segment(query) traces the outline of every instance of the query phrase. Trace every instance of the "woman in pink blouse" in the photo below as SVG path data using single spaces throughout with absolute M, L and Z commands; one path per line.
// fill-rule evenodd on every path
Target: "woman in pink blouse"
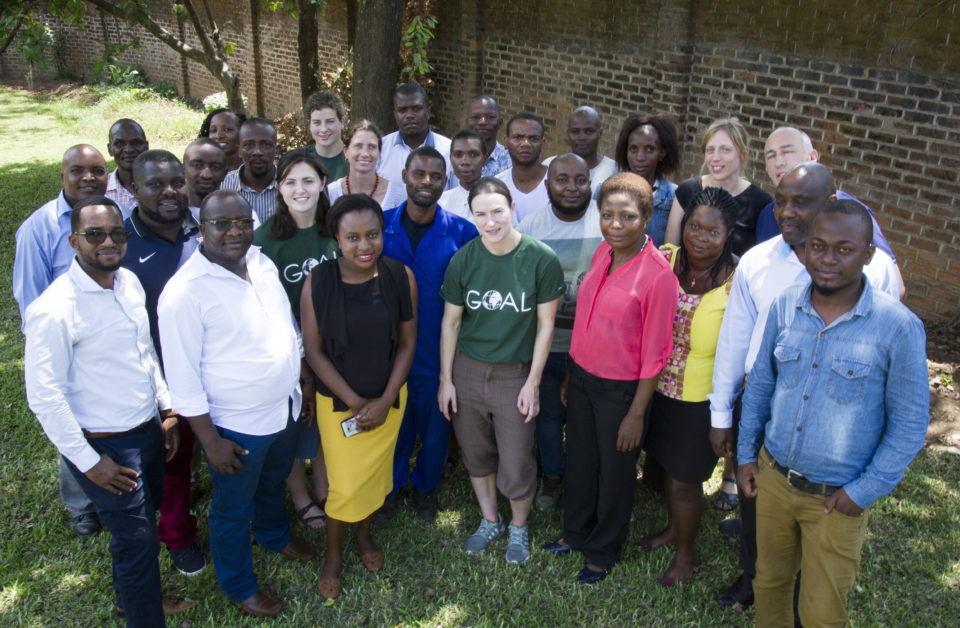
M 672 325 L 678 297 L 678 282 L 668 263 L 645 234 L 645 227 L 654 209 L 651 187 L 643 178 L 630 172 L 612 176 L 601 186 L 597 198 L 604 242 L 599 245 L 589 270 L 580 285 L 570 355 L 572 361 L 566 390 L 567 410 L 567 467 L 579 471 L 566 477 L 563 539 L 544 545 L 546 551 L 559 553 L 577 550 L 584 555 L 585 565 L 576 578 L 582 585 L 603 580 L 620 557 L 632 510 L 636 463 L 644 430 L 644 417 L 660 373 L 672 351 Z

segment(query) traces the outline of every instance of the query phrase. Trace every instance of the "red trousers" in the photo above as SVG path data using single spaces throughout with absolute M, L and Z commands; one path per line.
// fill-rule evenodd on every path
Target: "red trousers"
M 197 532 L 197 518 L 190 514 L 191 498 L 190 482 L 192 473 L 190 468 L 195 437 L 186 420 L 181 418 L 179 422 L 180 444 L 175 457 L 166 463 L 163 478 L 163 494 L 157 531 L 159 540 L 170 549 L 177 549 L 190 546 L 196 542 Z

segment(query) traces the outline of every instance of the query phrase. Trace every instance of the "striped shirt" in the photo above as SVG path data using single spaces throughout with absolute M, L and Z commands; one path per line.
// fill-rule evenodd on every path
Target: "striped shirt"
M 242 182 L 240 174 L 244 167 L 242 164 L 239 168 L 228 173 L 221 184 L 220 189 L 237 191 L 244 197 L 251 206 L 260 224 L 265 223 L 276 211 L 277 196 L 278 192 L 275 178 L 261 193 Z

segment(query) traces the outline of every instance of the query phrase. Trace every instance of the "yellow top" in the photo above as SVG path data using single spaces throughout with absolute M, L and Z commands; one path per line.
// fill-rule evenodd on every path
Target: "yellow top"
M 667 397 L 683 401 L 698 402 L 705 401 L 712 390 L 712 378 L 716 348 L 721 324 L 732 284 L 733 272 L 724 283 L 702 295 L 688 294 L 680 287 L 677 310 L 674 318 L 673 335 L 673 350 L 661 374 L 656 390 Z M 660 249 L 674 268 L 676 262 L 678 247 L 671 244 L 665 244 Z

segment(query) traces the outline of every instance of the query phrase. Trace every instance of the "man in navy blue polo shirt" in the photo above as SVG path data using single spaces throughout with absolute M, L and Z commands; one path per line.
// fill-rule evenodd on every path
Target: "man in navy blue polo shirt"
M 137 203 L 123 225 L 129 233 L 124 266 L 136 274 L 144 289 L 150 330 L 158 356 L 161 352 L 157 322 L 157 305 L 160 294 L 169 279 L 197 248 L 199 231 L 196 223 L 188 210 L 189 196 L 183 165 L 173 154 L 164 150 L 149 150 L 137 156 L 132 169 Z M 200 573 L 207 563 L 196 542 L 197 531 L 196 518 L 190 514 L 190 466 L 194 437 L 186 421 L 179 422 L 181 446 L 176 455 L 165 466 L 163 496 L 158 527 L 158 537 L 167 547 L 178 570 L 186 575 Z
M 418 327 L 415 355 L 407 381 L 408 401 L 394 455 L 394 488 L 376 517 L 381 522 L 395 515 L 399 491 L 409 482 L 413 484 L 414 507 L 420 517 L 431 522 L 435 519 L 438 507 L 436 494 L 447 453 L 450 425 L 438 407 L 440 325 L 445 305 L 439 293 L 445 271 L 452 256 L 465 244 L 479 234 L 476 227 L 466 220 L 442 209 L 437 203 L 446 184 L 446 160 L 440 152 L 431 146 L 419 146 L 408 155 L 402 175 L 406 188 L 407 200 L 399 206 L 384 212 L 383 254 L 402 262 L 412 269 L 418 285 Z M 421 444 L 412 475 L 410 471 L 410 458 L 418 436 Z

